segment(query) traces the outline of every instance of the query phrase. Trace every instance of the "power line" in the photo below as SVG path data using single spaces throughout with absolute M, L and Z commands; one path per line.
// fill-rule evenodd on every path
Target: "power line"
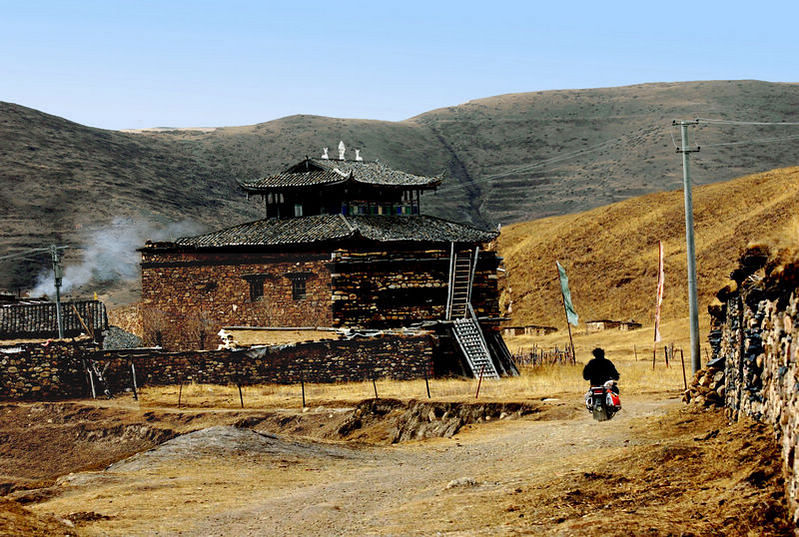
M 751 144 L 759 144 L 772 143 L 782 141 L 794 140 L 799 139 L 799 135 L 792 135 L 792 136 L 769 138 L 754 139 L 732 142 L 728 142 L 712 144 L 702 144 L 702 147 L 712 147 L 729 146 Z
M 747 121 L 717 119 L 705 118 L 696 118 L 696 120 L 706 123 L 713 124 L 742 125 L 761 126 L 799 126 L 799 122 L 769 122 Z
M 4 256 L 0 256 L 0 261 L 10 260 L 17 259 L 23 259 L 27 257 L 32 254 L 37 253 L 51 252 L 51 248 L 47 247 L 48 248 L 36 248 L 24 250 L 20 252 L 13 254 L 9 254 Z M 65 245 L 63 246 L 57 246 L 57 248 L 62 250 L 70 247 Z
M 642 127 L 636 133 L 626 134 L 614 139 L 604 141 L 589 147 L 572 151 L 542 160 L 535 163 L 517 167 L 507 171 L 480 177 L 472 181 L 470 184 L 476 184 L 488 182 L 496 179 L 513 175 L 534 171 L 539 172 L 560 167 L 559 164 L 565 161 L 574 159 L 586 154 L 589 154 L 625 141 L 630 142 L 643 138 L 645 134 L 651 134 L 663 129 L 662 128 Z M 452 184 L 438 189 L 439 192 L 461 188 L 463 188 L 468 185 L 460 184 Z
M 643 134 L 651 134 L 657 132 L 659 128 L 643 127 L 633 134 L 623 135 L 615 139 L 607 140 L 586 148 L 572 151 L 542 160 L 532 164 L 517 167 L 507 171 L 480 177 L 474 180 L 469 184 L 480 184 L 504 177 L 529 172 L 538 172 L 560 168 L 559 164 L 625 141 L 633 141 L 643 138 Z M 799 122 L 780 122 L 746 121 L 704 118 L 696 118 L 699 126 L 729 125 L 750 126 L 799 126 Z M 751 144 L 762 144 L 799 139 L 799 134 L 785 137 L 764 138 L 713 144 L 700 144 L 704 147 L 718 147 Z M 468 185 L 460 183 L 445 186 L 439 189 L 439 193 L 455 189 L 463 188 Z M 670 138 L 675 149 L 681 149 L 674 136 L 673 125 L 669 129 Z

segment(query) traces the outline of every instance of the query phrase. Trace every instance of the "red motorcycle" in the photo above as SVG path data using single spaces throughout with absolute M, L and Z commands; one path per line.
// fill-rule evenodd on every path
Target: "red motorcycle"
M 591 386 L 585 396 L 585 402 L 587 410 L 592 413 L 593 418 L 598 421 L 606 421 L 611 419 L 621 408 L 620 399 L 617 384 L 615 380 L 609 380 L 601 386 Z

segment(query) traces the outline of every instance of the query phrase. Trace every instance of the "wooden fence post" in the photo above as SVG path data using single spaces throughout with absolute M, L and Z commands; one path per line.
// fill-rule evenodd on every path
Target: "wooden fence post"
M 479 393 L 483 376 L 483 375 L 485 368 L 485 363 L 484 363 L 481 369 L 478 382 L 475 398 L 476 400 L 479 396 Z

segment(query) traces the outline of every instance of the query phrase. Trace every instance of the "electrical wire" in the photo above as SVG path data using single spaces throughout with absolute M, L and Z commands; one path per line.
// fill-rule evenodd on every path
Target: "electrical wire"
M 607 140 L 596 145 L 562 154 L 527 165 L 518 167 L 507 171 L 477 178 L 469 183 L 471 185 L 483 183 L 512 175 L 528 172 L 540 172 L 558 168 L 561 162 L 577 158 L 583 155 L 592 153 L 621 142 L 627 139 L 634 141 L 642 138 L 648 127 L 640 128 L 637 134 L 624 135 L 612 140 Z M 799 122 L 766 122 L 730 120 L 706 118 L 696 118 L 700 126 L 729 125 L 754 126 L 799 126 Z M 764 138 L 712 144 L 698 144 L 704 148 L 730 146 L 750 144 L 762 144 L 799 139 L 799 134 L 785 137 Z M 439 192 L 463 188 L 468 186 L 460 183 L 448 185 L 438 189 Z M 680 147 L 674 136 L 674 125 L 669 126 L 669 133 L 673 146 L 679 151 Z M 654 134 L 659 128 L 649 132 Z
M 20 259 L 23 259 L 34 253 L 40 253 L 49 252 L 52 250 L 48 247 L 46 248 L 36 248 L 24 250 L 20 252 L 13 254 L 9 254 L 4 256 L 0 256 L 0 261 Z M 63 246 L 57 246 L 56 249 L 62 250 L 70 247 L 65 245 Z
M 711 124 L 743 125 L 758 126 L 799 126 L 799 122 L 766 122 L 744 121 L 704 118 L 695 118 L 699 121 Z
M 712 144 L 701 144 L 701 147 L 705 148 L 710 147 L 733 146 L 737 145 L 756 144 L 760 144 L 799 139 L 799 135 L 792 135 L 792 136 L 769 138 L 754 139 L 732 142 L 728 142 Z
M 586 148 L 572 151 L 542 160 L 535 163 L 511 169 L 511 170 L 477 178 L 470 182 L 469 185 L 484 183 L 500 178 L 527 172 L 539 172 L 558 168 L 560 163 L 580 157 L 626 141 L 631 142 L 644 138 L 644 134 L 651 134 L 662 130 L 662 128 L 642 127 L 637 132 L 623 135 L 615 139 L 607 140 Z M 438 189 L 438 193 L 454 189 L 462 189 L 468 186 L 462 183 L 448 185 Z

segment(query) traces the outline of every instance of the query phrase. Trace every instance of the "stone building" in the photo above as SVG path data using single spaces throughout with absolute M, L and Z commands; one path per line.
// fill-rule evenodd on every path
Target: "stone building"
M 342 150 L 339 159 L 308 158 L 278 174 L 239 184 L 249 197 L 260 198 L 266 214 L 263 219 L 169 242 L 147 242 L 142 249 L 142 295 L 144 307 L 165 315 L 174 328 L 164 343 L 174 347 L 191 347 L 186 326 L 203 322 L 211 334 L 223 327 L 327 328 L 367 333 L 413 328 L 430 330 L 436 333 L 435 372 L 493 376 L 516 372 L 499 332 L 498 267 L 501 259 L 486 246 L 496 238 L 498 233 L 421 214 L 421 196 L 441 184 L 439 178 L 421 177 L 391 169 L 379 163 L 344 160 Z

